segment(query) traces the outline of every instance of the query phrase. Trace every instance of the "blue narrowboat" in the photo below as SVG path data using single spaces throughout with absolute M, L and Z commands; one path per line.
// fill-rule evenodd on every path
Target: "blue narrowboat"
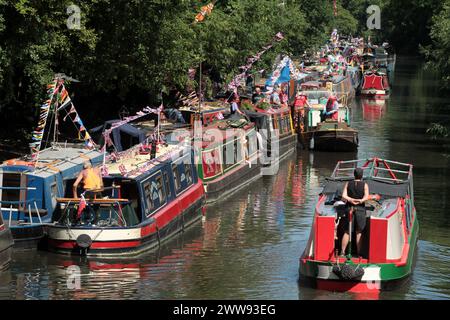
M 103 154 L 97 151 L 83 148 L 75 144 L 68 146 L 51 147 L 40 152 L 38 161 L 31 161 L 15 159 L 5 161 L 0 167 L 0 199 L 1 211 L 4 222 L 10 228 L 16 246 L 35 246 L 45 235 L 45 226 L 52 221 L 52 216 L 56 206 L 58 197 L 62 197 L 66 190 L 72 190 L 72 185 L 68 185 L 68 181 L 73 181 L 83 169 L 84 162 L 89 161 L 94 165 L 101 164 L 103 160 Z

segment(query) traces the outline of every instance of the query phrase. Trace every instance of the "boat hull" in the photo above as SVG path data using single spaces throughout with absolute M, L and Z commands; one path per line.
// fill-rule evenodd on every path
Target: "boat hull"
M 412 273 L 418 237 L 419 226 L 417 220 L 415 219 L 409 240 L 409 251 L 398 261 L 386 263 L 363 263 L 359 264 L 360 268 L 364 268 L 364 274 L 361 279 L 353 280 L 355 281 L 341 280 L 332 270 L 337 262 L 325 261 L 316 261 L 304 256 L 300 258 L 300 265 L 299 269 L 300 277 L 300 281 L 319 289 L 324 290 L 340 292 L 369 293 L 392 289 L 402 283 Z M 358 260 L 353 259 L 352 264 L 358 265 Z
M 301 134 L 302 138 L 301 138 L 303 146 L 312 150 L 322 151 L 339 152 L 352 152 L 358 149 L 359 142 L 358 135 L 357 131 L 353 130 L 329 130 L 325 131 L 318 131 L 303 133 Z M 314 140 L 313 147 L 311 142 L 312 138 Z
M 284 159 L 294 152 L 296 150 L 298 142 L 298 137 L 295 133 L 290 135 L 286 136 L 279 139 L 279 151 L 275 154 L 271 153 L 267 160 L 268 163 L 265 163 L 262 165 L 264 168 L 278 166 L 280 161 Z
M 46 225 L 42 224 L 34 224 L 32 225 L 14 226 L 14 225 L 10 228 L 14 242 L 14 247 L 25 248 L 37 248 L 42 242 L 45 237 L 46 233 Z
M 215 179 L 204 183 L 204 186 L 206 194 L 206 202 L 209 204 L 216 202 L 230 195 L 246 185 L 259 178 L 260 176 L 260 166 L 255 160 L 252 164 L 245 163 L 241 164 L 233 170 Z
M 362 90 L 360 95 L 361 95 L 362 98 L 379 99 L 388 99 L 390 95 L 388 90 Z
M 7 268 L 11 260 L 12 247 L 14 242 L 11 233 L 9 229 L 8 229 L 1 225 L 0 230 L 0 271 L 1 271 Z

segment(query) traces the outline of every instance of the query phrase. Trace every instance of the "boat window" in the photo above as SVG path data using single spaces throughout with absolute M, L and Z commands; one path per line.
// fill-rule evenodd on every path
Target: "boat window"
M 56 199 L 57 197 L 58 191 L 57 184 L 56 182 L 51 185 L 51 196 L 52 206 L 55 207 L 57 203 Z
M 256 152 L 257 150 L 257 138 L 255 133 L 252 133 L 252 134 L 248 136 L 248 152 L 249 156 Z
M 225 170 L 230 167 L 233 166 L 234 162 L 234 146 L 233 142 L 225 142 L 223 146 L 223 162 L 224 170 Z
M 166 201 L 166 193 L 164 189 L 163 183 L 163 179 L 161 174 L 159 174 L 156 178 L 156 186 L 158 194 L 159 200 L 159 204 L 161 205 L 165 203 Z
M 167 197 L 170 198 L 171 196 L 171 192 L 169 176 L 167 172 L 165 172 L 163 173 L 164 177 L 165 188 L 167 195 Z
M 186 177 L 187 185 L 191 185 L 193 181 L 192 176 L 192 169 L 191 164 L 185 164 L 185 173 Z
M 8 208 L 12 207 L 13 208 L 18 208 L 19 204 L 20 196 L 21 178 L 21 174 L 17 173 L 3 172 L 3 179 L 1 187 L 6 189 L 2 189 L 0 194 L 1 196 L 0 200 L 1 202 L 1 207 Z
M 148 212 L 152 211 L 154 208 L 154 203 L 152 197 L 151 190 L 151 186 L 150 182 L 148 182 L 144 184 L 144 192 L 147 209 Z
M 240 144 L 240 140 L 241 139 L 237 138 L 234 140 L 235 158 L 235 163 L 240 163 L 242 160 L 242 149 Z
M 177 194 L 180 191 L 181 187 L 181 183 L 180 176 L 177 164 L 172 164 L 172 169 L 174 180 L 175 190 Z

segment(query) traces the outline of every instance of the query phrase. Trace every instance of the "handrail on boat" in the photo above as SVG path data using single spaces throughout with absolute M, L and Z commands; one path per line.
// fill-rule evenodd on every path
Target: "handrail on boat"
M 88 203 L 93 204 L 111 204 L 123 202 L 127 202 L 131 201 L 129 199 L 119 198 L 99 199 L 87 199 L 86 197 L 85 201 Z M 79 202 L 81 198 L 58 198 L 55 200 L 59 203 L 66 203 Z
M 37 188 L 35 187 L 6 187 L 0 186 L 0 190 L 27 190 L 25 191 L 33 190 L 37 190 Z
M 123 224 L 125 226 L 127 226 L 127 223 L 123 216 L 122 210 L 120 204 L 120 203 L 125 202 L 129 202 L 129 199 L 95 199 L 87 201 L 90 204 L 105 204 L 118 205 L 119 209 L 119 211 L 114 210 L 114 212 Z M 74 204 L 79 202 L 81 200 L 78 198 L 59 198 L 58 197 L 57 202 L 63 203 L 67 203 L 67 206 L 64 211 L 59 220 L 60 224 L 64 217 L 65 218 L 66 218 L 68 214 L 68 209 L 70 205 L 70 204 L 75 203 Z M 112 218 L 112 212 L 110 211 L 109 220 L 111 224 Z M 66 224 L 68 227 L 70 230 L 69 224 Z M 120 215 L 119 212 L 117 212 L 120 211 Z
M 392 181 L 401 182 L 410 181 L 412 178 L 412 165 L 404 163 L 376 158 L 372 158 L 368 159 L 355 160 L 343 161 L 339 161 L 334 170 L 331 177 L 336 179 L 341 178 L 348 178 L 350 175 L 339 175 L 340 172 L 352 171 L 356 168 L 360 168 L 364 170 L 370 170 L 370 171 L 366 178 L 378 179 L 386 181 Z M 390 178 L 387 178 L 378 176 L 378 172 L 382 171 L 390 173 Z M 407 167 L 409 170 L 391 169 L 390 165 L 394 165 L 398 167 Z M 407 175 L 407 179 L 401 179 L 396 177 L 395 173 Z M 351 167 L 348 165 L 352 165 Z

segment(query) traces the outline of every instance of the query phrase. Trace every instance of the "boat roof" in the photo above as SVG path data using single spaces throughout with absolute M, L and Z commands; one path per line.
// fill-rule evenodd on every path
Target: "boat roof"
M 90 161 L 94 166 L 102 161 L 103 155 L 102 153 L 96 150 L 90 150 L 83 147 L 85 145 L 70 144 L 72 145 L 55 145 L 49 148 L 42 150 L 39 154 L 38 161 L 35 166 L 0 165 L 0 169 L 8 168 L 7 171 L 12 171 L 13 167 L 19 171 L 23 172 L 30 175 L 46 178 L 54 175 L 60 173 L 64 176 L 72 174 L 75 168 L 82 168 L 85 161 Z
M 364 174 L 363 179 L 368 185 L 370 194 L 378 194 L 384 197 L 405 197 L 411 193 L 412 181 L 412 170 L 413 166 L 409 164 L 376 158 L 370 158 L 372 159 L 345 161 L 339 161 L 331 177 L 327 179 L 321 194 L 338 196 L 342 195 L 343 189 L 345 185 L 348 181 L 354 181 L 353 172 L 355 168 L 362 168 Z
M 140 151 L 141 145 L 136 146 L 119 154 L 119 158 L 115 160 L 109 159 L 106 164 L 106 168 L 109 176 L 120 176 L 128 178 L 137 179 L 141 176 L 146 176 L 150 170 L 169 160 L 178 158 L 186 152 L 190 152 L 189 146 L 171 144 L 167 145 L 159 144 L 157 150 L 155 159 L 150 159 L 149 153 L 141 153 Z M 123 174 L 122 171 L 126 171 L 126 174 Z
M 397 184 L 391 184 L 386 182 L 371 180 L 363 179 L 367 182 L 370 194 L 377 194 L 381 195 L 385 197 L 405 197 L 408 193 L 409 187 L 409 183 L 404 182 Z M 337 195 L 342 195 L 343 189 L 347 181 L 339 181 L 327 179 L 327 180 L 322 191 L 323 194 L 330 195 L 334 194 Z

